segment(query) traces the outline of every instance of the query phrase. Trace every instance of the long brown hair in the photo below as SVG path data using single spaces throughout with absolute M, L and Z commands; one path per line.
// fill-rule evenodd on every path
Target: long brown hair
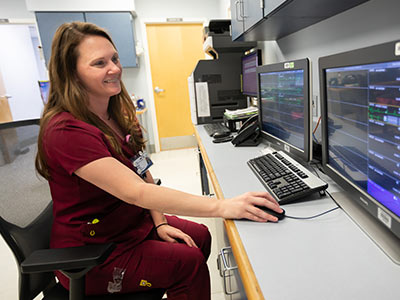
M 105 134 L 116 151 L 121 154 L 122 152 L 121 147 L 114 132 L 95 114 L 90 111 L 87 93 L 85 89 L 77 79 L 76 68 L 78 56 L 78 47 L 83 39 L 89 35 L 101 36 L 107 39 L 115 46 L 107 32 L 94 24 L 81 22 L 73 22 L 63 24 L 57 29 L 52 42 L 51 57 L 49 63 L 49 70 L 50 86 L 48 100 L 45 106 L 40 123 L 40 130 L 38 138 L 38 152 L 36 158 L 35 165 L 38 173 L 48 180 L 50 177 L 42 141 L 45 129 L 49 121 L 57 114 L 63 112 L 69 112 L 76 118 L 97 127 Z M 134 152 L 144 149 L 144 140 L 141 133 L 140 127 L 136 119 L 135 108 L 124 85 L 121 80 L 121 92 L 111 97 L 109 102 L 108 109 L 109 116 L 115 120 L 121 128 L 124 134 L 131 134 L 130 144 Z

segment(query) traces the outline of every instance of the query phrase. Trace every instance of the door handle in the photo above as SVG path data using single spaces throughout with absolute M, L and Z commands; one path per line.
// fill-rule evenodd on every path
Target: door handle
M 166 90 L 159 88 L 157 85 L 154 90 L 154 92 L 158 94 L 159 93 L 163 92 Z
M 0 97 L 4 97 L 8 99 L 12 98 L 12 95 L 6 94 L 5 95 L 1 95 Z

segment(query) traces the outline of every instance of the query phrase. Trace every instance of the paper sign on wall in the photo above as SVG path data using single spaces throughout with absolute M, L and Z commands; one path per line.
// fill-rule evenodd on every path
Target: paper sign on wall
M 197 113 L 198 117 L 209 117 L 210 115 L 210 105 L 209 101 L 208 84 L 207 82 L 197 82 L 195 83 L 196 91 L 197 109 Z

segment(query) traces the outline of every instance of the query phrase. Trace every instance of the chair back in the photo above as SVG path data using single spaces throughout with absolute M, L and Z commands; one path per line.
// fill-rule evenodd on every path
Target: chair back
M 32 300 L 49 285 L 53 285 L 55 281 L 53 273 L 39 274 L 22 274 L 19 267 L 21 263 L 32 251 L 49 247 L 49 243 L 52 220 L 52 203 L 47 181 L 38 179 L 35 171 L 34 162 L 36 151 L 36 145 L 39 129 L 39 119 L 28 120 L 5 123 L 0 123 L 0 184 L 1 188 L 0 211 L 0 231 L 2 236 L 14 255 L 18 266 L 19 286 L 19 300 Z

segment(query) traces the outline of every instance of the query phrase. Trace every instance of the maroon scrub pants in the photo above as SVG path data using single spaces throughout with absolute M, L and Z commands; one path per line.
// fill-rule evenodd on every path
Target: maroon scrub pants
M 211 236 L 206 226 L 175 217 L 167 216 L 168 223 L 172 226 L 178 228 L 190 236 L 199 248 L 190 247 L 182 241 L 178 243 L 171 243 L 160 240 L 155 230 L 153 230 L 146 240 L 130 251 L 129 255 L 122 257 L 113 262 L 113 266 L 118 268 L 113 271 L 123 270 L 123 274 L 114 274 L 114 280 L 110 272 L 110 266 L 107 266 L 109 277 L 108 284 L 108 288 L 115 286 L 117 292 L 127 293 L 154 288 L 162 288 L 167 289 L 167 295 L 169 300 L 181 300 L 185 299 L 196 300 L 210 300 L 210 280 L 208 268 L 206 262 L 210 254 L 211 240 Z M 104 290 L 104 281 L 99 278 L 94 273 L 86 279 L 87 294 L 99 294 L 99 290 Z M 103 284 L 99 284 L 99 281 L 103 281 Z

